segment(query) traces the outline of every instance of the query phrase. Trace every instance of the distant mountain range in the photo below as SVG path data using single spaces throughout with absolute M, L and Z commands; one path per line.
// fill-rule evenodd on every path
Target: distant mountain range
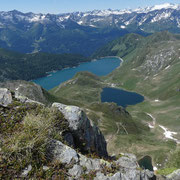
M 54 53 L 77 53 L 89 56 L 100 47 L 110 41 L 116 38 L 132 32 L 144 35 L 150 34 L 159 31 L 167 30 L 173 33 L 180 33 L 180 5 L 168 4 L 161 5 L 157 5 L 152 7 L 140 8 L 133 10 L 127 9 L 129 10 L 97 10 L 86 12 L 79 12 L 60 14 L 45 14 L 23 13 L 15 10 L 7 12 L 0 12 L 0 47 L 18 51 L 25 53 L 30 53 L 40 51 Z

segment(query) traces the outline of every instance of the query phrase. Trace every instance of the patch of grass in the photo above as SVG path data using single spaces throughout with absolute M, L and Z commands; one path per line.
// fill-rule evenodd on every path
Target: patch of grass
M 155 173 L 162 175 L 167 176 L 167 175 L 172 173 L 174 171 L 178 169 L 176 168 L 166 168 L 162 169 L 157 170 L 157 172 Z
M 51 167 L 52 165 L 47 156 L 46 147 L 47 143 L 50 138 L 55 139 L 63 141 L 63 137 L 62 137 L 60 132 L 68 131 L 68 122 L 64 118 L 62 114 L 58 110 L 50 108 L 35 104 L 22 104 L 17 102 L 8 107 L 4 109 L 5 115 L 4 113 L 3 120 L 1 117 L 1 128 L 0 137 L 2 138 L 2 142 L 0 144 L 0 178 L 4 179 L 8 179 L 9 177 L 14 178 L 20 177 L 22 172 L 28 165 L 32 165 L 32 171 L 28 174 L 28 178 L 43 178 L 46 173 L 42 171 L 42 165 L 48 165 Z M 45 176 L 49 179 L 50 177 Z M 6 132 L 5 127 L 7 130 Z M 51 174 L 54 175 L 54 173 Z
M 177 151 L 172 152 L 170 155 L 169 160 L 167 164 L 167 167 L 175 167 L 179 169 L 180 169 L 180 149 L 179 148 L 175 150 Z
M 68 81 L 65 83 L 49 91 L 56 97 L 66 99 L 72 103 L 70 104 L 77 104 L 79 105 L 84 104 L 84 105 L 88 104 L 92 102 L 99 102 L 100 100 L 100 94 L 102 86 L 101 81 L 99 78 L 91 73 L 87 72 L 79 72 L 81 73 L 77 73 L 74 78 L 70 81 Z
M 90 120 L 92 120 L 95 125 L 98 125 L 100 118 L 97 114 L 91 111 L 92 112 L 88 112 L 87 115 Z
M 11 153 L 20 151 L 24 149 L 33 149 L 35 145 L 40 144 L 38 145 L 43 145 L 43 142 L 46 142 L 50 135 L 53 139 L 54 137 L 52 136 L 57 136 L 53 133 L 56 132 L 53 130 L 64 131 L 68 128 L 68 124 L 63 117 L 63 115 L 55 109 L 50 109 L 42 107 L 38 113 L 36 112 L 37 113 L 32 112 L 27 114 L 24 118 L 22 122 L 22 125 L 23 131 L 17 132 L 11 136 L 9 142 L 10 144 L 9 149 Z

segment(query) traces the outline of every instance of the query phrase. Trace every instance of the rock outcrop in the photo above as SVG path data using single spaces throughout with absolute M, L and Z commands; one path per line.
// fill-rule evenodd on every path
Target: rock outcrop
M 0 88 L 0 105 L 6 107 L 10 104 L 12 103 L 12 95 L 10 91 L 8 89 L 4 88 Z
M 15 98 L 15 94 L 4 88 L 0 88 L 0 103 L 1 107 L 4 111 L 0 112 L 3 116 L 0 119 L 2 128 L 0 133 L 0 137 L 2 134 L 2 143 L 0 143 L 0 162 L 3 168 L 2 173 L 0 167 L 0 179 L 8 179 L 10 176 L 14 178 L 24 178 L 29 179 L 33 178 L 50 179 L 63 179 L 75 180 L 84 179 L 107 180 L 149 180 L 154 176 L 153 172 L 146 170 L 140 170 L 140 169 L 135 156 L 131 154 L 121 154 L 119 158 L 113 158 L 108 156 L 105 139 L 98 127 L 93 124 L 87 117 L 83 110 L 76 106 L 69 106 L 55 102 L 50 108 L 38 104 L 30 104 L 36 102 L 30 99 L 28 101 L 24 101 L 20 98 Z M 14 149 L 14 141 L 17 146 L 14 152 L 15 155 L 13 161 L 10 160 L 8 155 L 1 146 L 6 147 L 8 142 L 10 146 L 10 150 Z M 17 160 L 16 152 L 20 154 L 25 163 L 22 169 L 21 164 L 16 170 L 17 163 L 23 162 Z M 18 140 L 19 134 L 13 142 L 9 141 L 9 137 L 14 138 L 19 132 L 21 135 L 22 140 Z M 7 166 L 7 162 L 12 162 L 12 168 Z M 23 111 L 30 109 L 28 113 Z M 30 118 L 38 118 L 34 121 Z M 37 126 L 32 124 L 37 122 Z M 57 120 L 52 123 L 53 119 Z M 9 122 L 8 126 L 4 125 Z M 5 116 L 2 112 L 6 112 Z M 47 125 L 43 126 L 45 122 Z M 41 135 L 44 139 L 40 138 Z M 38 141 L 37 136 L 40 140 Z M 30 115 L 31 112 L 33 116 Z M 24 122 L 26 118 L 26 123 Z M 23 146 L 19 148 L 18 146 Z
M 50 145 L 48 150 L 51 155 L 52 158 L 56 163 L 59 162 L 72 167 L 68 171 L 68 176 L 70 180 L 76 179 L 80 179 L 83 177 L 90 177 L 91 179 L 100 180 L 147 180 L 151 179 L 154 175 L 153 173 L 148 170 L 141 170 L 143 171 L 138 170 L 139 167 L 137 163 L 136 158 L 134 155 L 128 154 L 122 154 L 122 156 L 116 161 L 108 161 L 101 159 L 94 158 L 96 159 L 89 158 L 85 156 L 64 144 L 62 142 L 53 140 L 49 145 Z
M 57 103 L 55 103 L 51 106 L 58 108 L 58 110 L 62 112 L 65 118 L 68 120 L 70 129 L 74 139 L 74 143 L 76 147 L 80 148 L 80 150 L 86 153 L 91 152 L 91 153 L 95 152 L 96 153 L 100 156 L 102 156 L 106 157 L 108 154 L 107 155 L 106 143 L 105 139 L 98 127 L 96 126 L 88 119 L 86 115 L 82 109 L 76 106 L 67 106 L 63 104 Z
M 48 101 L 45 96 L 45 90 L 40 86 L 32 82 L 28 82 L 21 80 L 18 80 L 14 81 L 8 81 L 1 83 L 0 82 L 0 87 L 9 89 L 15 93 L 15 97 L 20 99 L 25 102 L 28 101 L 34 101 L 39 102 L 45 104 L 47 104 Z
M 170 174 L 165 178 L 168 180 L 180 180 L 180 169 L 177 170 Z
M 73 162 L 76 163 L 78 162 L 78 156 L 75 150 L 71 148 L 59 141 L 55 140 L 51 140 L 48 144 L 47 149 L 47 153 L 50 155 L 48 156 L 54 160 L 59 161 L 62 163 L 64 163 L 69 164 Z

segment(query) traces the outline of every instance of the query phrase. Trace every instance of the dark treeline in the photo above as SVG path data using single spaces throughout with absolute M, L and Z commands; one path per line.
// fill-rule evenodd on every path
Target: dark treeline
M 44 76 L 46 75 L 46 72 L 54 70 L 58 70 L 62 69 L 66 67 L 70 67 L 78 65 L 79 63 L 88 61 L 89 59 L 81 55 L 73 54 L 51 54 L 45 53 L 39 52 L 41 53 L 27 54 L 22 54 L 2 49 L 0 49 L 0 81 L 3 81 L 8 79 L 12 80 L 21 79 L 25 80 L 29 80 Z

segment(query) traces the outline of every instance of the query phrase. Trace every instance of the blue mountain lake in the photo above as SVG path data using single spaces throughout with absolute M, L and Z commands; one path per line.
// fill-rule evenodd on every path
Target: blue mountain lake
M 40 85 L 47 90 L 49 90 L 70 79 L 78 72 L 84 71 L 88 71 L 99 76 L 104 76 L 110 73 L 115 69 L 120 66 L 121 61 L 119 58 L 113 57 L 107 57 L 98 60 L 89 62 L 83 63 L 76 67 L 70 68 L 65 69 L 54 72 L 50 72 L 46 77 L 43 77 L 32 81 Z M 110 88 L 104 88 L 101 94 L 101 101 L 104 102 L 113 102 L 117 103 L 117 105 L 125 107 L 129 105 L 134 105 L 143 101 L 144 97 L 136 93 L 132 92 L 125 91 L 120 89 Z
M 57 71 L 53 73 L 54 72 L 48 73 L 49 74 L 45 77 L 44 77 L 33 80 L 36 84 L 38 84 L 47 90 L 49 90 L 70 79 L 78 72 L 84 71 L 88 71 L 99 76 L 104 76 L 110 73 L 119 66 L 120 66 L 121 61 L 119 58 L 113 57 L 107 57 L 98 60 L 84 63 L 82 63 L 78 66 L 77 67 L 69 68 Z
M 101 94 L 101 101 L 104 102 L 114 102 L 119 106 L 121 106 L 125 108 L 129 105 L 134 105 L 136 104 L 144 101 L 144 97 L 139 94 L 135 93 L 136 92 L 131 92 L 120 89 L 112 88 L 103 88 L 103 90 Z
M 143 169 L 147 169 L 151 171 L 153 171 L 152 160 L 153 159 L 149 156 L 144 156 L 143 158 L 138 161 L 139 166 Z

